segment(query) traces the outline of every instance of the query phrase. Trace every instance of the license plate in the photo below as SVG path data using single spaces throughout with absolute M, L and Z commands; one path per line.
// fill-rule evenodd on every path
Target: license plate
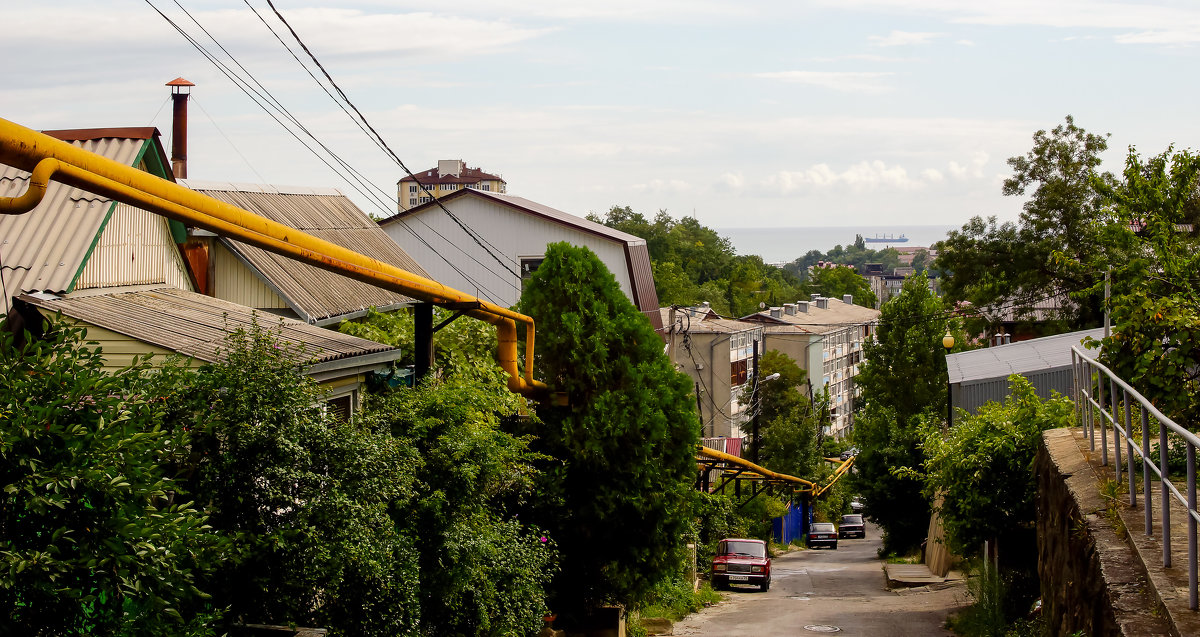
M 727 577 L 731 581 L 748 581 L 748 576 L 744 575 L 731 575 Z

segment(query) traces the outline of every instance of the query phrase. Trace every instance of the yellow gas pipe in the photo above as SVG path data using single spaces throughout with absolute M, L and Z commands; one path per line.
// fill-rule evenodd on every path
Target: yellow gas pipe
M 546 384 L 533 380 L 534 320 L 530 317 L 496 305 L 399 268 L 368 257 L 191 190 L 132 167 L 126 166 L 72 145 L 0 118 L 0 162 L 31 172 L 30 187 L 20 197 L 0 197 L 0 214 L 23 214 L 39 204 L 51 179 L 180 221 L 336 273 L 438 305 L 479 304 L 465 313 L 497 327 L 499 363 L 509 377 L 508 389 L 529 397 L 544 398 L 549 393 Z M 517 323 L 526 326 L 526 365 L 524 379 L 517 368 Z

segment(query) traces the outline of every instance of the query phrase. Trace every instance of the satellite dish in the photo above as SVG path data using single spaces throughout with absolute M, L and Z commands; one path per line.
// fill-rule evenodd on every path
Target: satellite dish
M 767 308 L 765 302 L 760 302 L 759 305 L 759 310 Z

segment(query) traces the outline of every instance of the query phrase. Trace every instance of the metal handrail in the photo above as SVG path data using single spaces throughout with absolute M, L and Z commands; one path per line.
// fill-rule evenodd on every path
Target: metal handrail
M 1104 365 L 1086 355 L 1077 347 L 1072 347 L 1072 359 L 1076 414 L 1093 451 L 1097 448 L 1095 425 L 1099 422 L 1102 465 L 1108 467 L 1108 427 L 1111 423 L 1116 481 L 1121 482 L 1122 464 L 1121 448 L 1124 441 L 1131 508 L 1137 506 L 1137 493 L 1134 469 L 1134 453 L 1141 457 L 1145 506 L 1144 534 L 1152 537 L 1153 523 L 1151 475 L 1156 475 L 1160 485 L 1160 509 L 1164 568 L 1171 568 L 1171 526 L 1170 497 L 1187 507 L 1188 536 L 1187 541 L 1189 589 L 1189 609 L 1200 610 L 1197 577 L 1197 525 L 1200 521 L 1197 505 L 1196 470 L 1196 450 L 1200 445 L 1200 438 L 1160 412 L 1143 396 Z M 1167 458 L 1168 432 L 1177 434 L 1186 444 L 1186 496 L 1171 482 Z M 1151 459 L 1150 418 L 1157 422 L 1159 433 L 1158 446 L 1160 462 L 1156 466 Z M 1131 438 L 1133 403 L 1138 405 L 1141 434 L 1140 448 Z

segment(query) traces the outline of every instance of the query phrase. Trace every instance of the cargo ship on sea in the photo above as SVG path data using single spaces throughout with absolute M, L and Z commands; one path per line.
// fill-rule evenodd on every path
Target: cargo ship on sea
M 882 235 L 877 235 L 873 237 L 864 237 L 864 242 L 871 243 L 903 243 L 909 240 L 903 233 L 897 236 L 893 235 L 884 234 Z

